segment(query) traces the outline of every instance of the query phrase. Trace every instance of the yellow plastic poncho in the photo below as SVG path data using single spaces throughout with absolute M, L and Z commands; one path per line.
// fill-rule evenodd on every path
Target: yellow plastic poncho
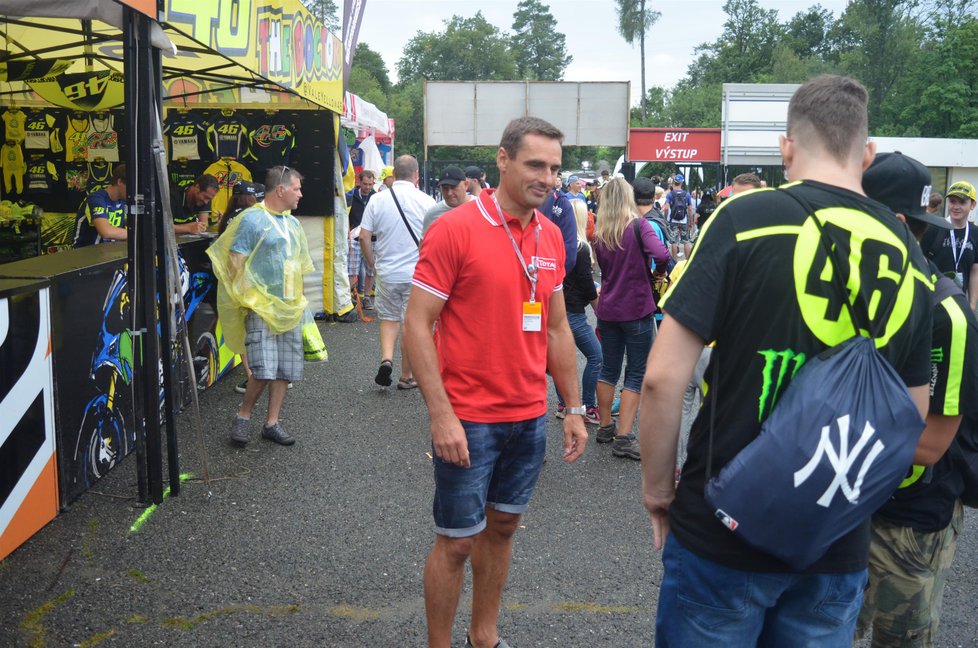
M 227 346 L 237 353 L 245 352 L 245 318 L 248 311 L 253 311 L 264 320 L 273 334 L 280 334 L 298 327 L 309 304 L 303 293 L 303 275 L 314 270 L 305 235 L 297 219 L 289 214 L 273 214 L 260 203 L 241 212 L 207 251 L 213 265 L 213 271 L 218 280 L 217 304 Z

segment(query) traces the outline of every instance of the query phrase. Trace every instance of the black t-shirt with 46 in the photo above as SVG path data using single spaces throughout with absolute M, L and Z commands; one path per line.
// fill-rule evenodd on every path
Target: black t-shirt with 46
M 859 329 L 877 331 L 878 349 L 910 387 L 928 384 L 930 373 L 931 311 L 929 297 L 932 286 L 927 264 L 905 225 L 883 206 L 853 191 L 806 180 L 775 189 L 754 191 L 727 200 L 710 216 L 684 272 L 664 302 L 665 313 L 707 341 L 717 341 L 705 379 L 712 383 L 715 363 L 720 362 L 716 385 L 709 384 L 705 403 L 691 429 L 687 459 L 670 513 L 671 530 L 689 550 L 712 561 L 746 571 L 791 571 L 784 562 L 752 548 L 722 525 L 704 498 L 711 407 L 716 406 L 711 472 L 714 476 L 755 437 L 794 375 L 806 360 L 855 334 L 835 272 L 854 295 L 853 308 Z M 865 568 L 868 562 L 869 520 L 836 542 L 808 571 L 827 573 L 850 572 Z M 830 246 L 821 243 L 819 229 L 790 191 L 814 210 Z M 899 280 L 909 254 L 907 279 Z M 827 249 L 832 249 L 832 263 L 828 262 Z

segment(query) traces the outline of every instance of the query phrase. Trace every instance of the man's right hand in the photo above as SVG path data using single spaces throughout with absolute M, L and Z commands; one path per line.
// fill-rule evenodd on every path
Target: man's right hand
M 436 454 L 441 460 L 463 468 L 471 467 L 465 431 L 458 418 L 453 415 L 445 420 L 432 420 L 431 427 L 432 440 Z

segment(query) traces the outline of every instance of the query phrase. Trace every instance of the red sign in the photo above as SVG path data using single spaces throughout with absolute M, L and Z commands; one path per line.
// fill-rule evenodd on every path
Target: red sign
M 657 162 L 721 162 L 721 129 L 676 129 L 654 128 L 630 128 L 627 156 L 628 161 Z

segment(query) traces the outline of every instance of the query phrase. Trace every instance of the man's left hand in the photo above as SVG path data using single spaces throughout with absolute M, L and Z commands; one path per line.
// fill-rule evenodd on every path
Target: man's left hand
M 568 415 L 563 419 L 564 441 L 564 447 L 563 458 L 566 463 L 573 463 L 583 454 L 588 438 L 588 434 L 584 424 L 584 417 L 577 415 Z

